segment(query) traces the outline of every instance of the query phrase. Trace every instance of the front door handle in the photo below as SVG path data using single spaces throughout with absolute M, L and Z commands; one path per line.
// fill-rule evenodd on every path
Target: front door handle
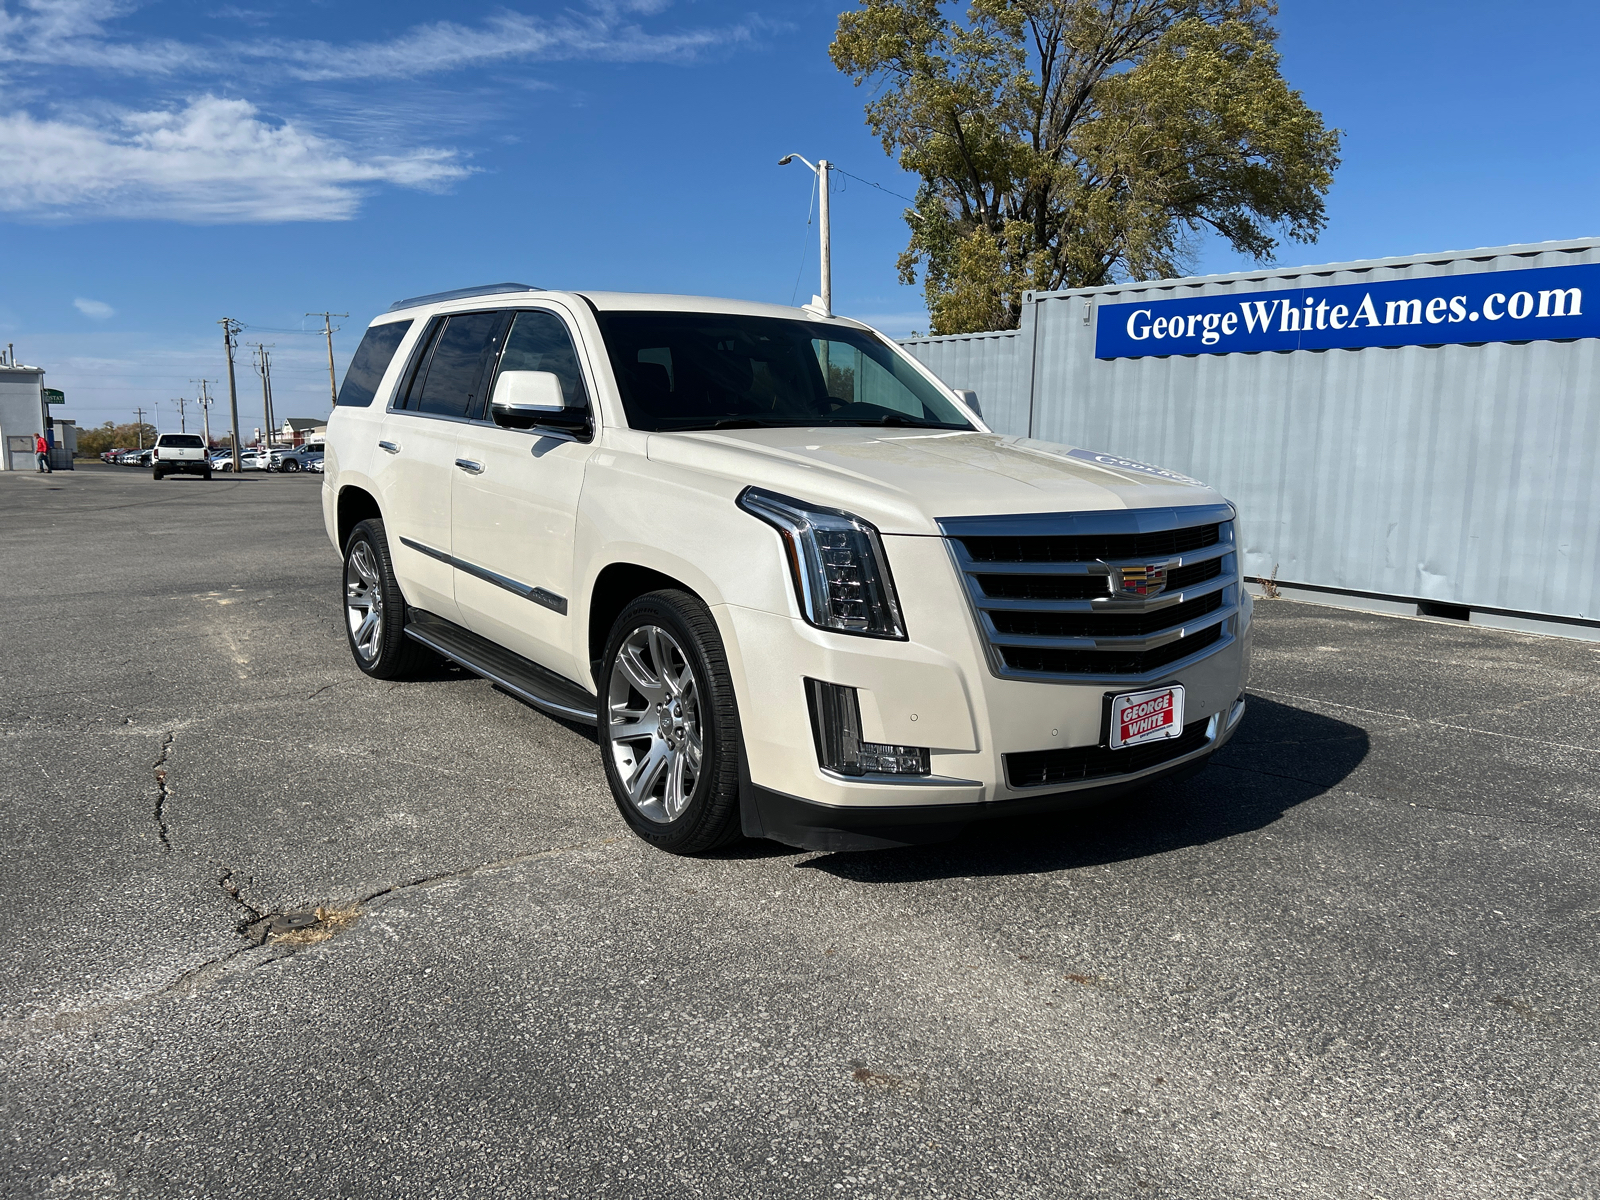
M 481 474 L 484 469 L 483 464 L 470 460 L 457 458 L 454 464 L 460 469 L 469 474 L 476 475 Z
M 392 455 L 398 454 L 400 450 L 400 446 L 394 442 L 381 439 L 378 443 L 379 448 Z

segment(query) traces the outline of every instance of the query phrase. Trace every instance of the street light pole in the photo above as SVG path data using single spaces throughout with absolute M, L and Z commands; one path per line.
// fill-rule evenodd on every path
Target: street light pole
M 797 158 L 817 175 L 819 189 L 820 293 L 819 298 L 824 316 L 832 317 L 831 292 L 831 232 L 829 198 L 829 174 L 833 166 L 827 159 L 821 159 L 816 165 L 798 154 L 790 154 L 779 160 L 779 165 L 786 165 Z

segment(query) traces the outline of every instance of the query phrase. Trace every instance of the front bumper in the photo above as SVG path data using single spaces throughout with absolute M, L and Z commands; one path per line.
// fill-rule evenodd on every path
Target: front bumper
M 1246 706 L 1242 696 L 1226 711 L 1208 717 L 1205 745 L 1186 754 L 1145 770 L 1029 795 L 1013 793 L 998 799 L 935 804 L 897 805 L 858 804 L 845 806 L 820 803 L 758 785 L 741 777 L 741 816 L 743 833 L 749 837 L 767 838 L 801 848 L 825 851 L 849 851 L 890 848 L 952 840 L 975 824 L 1007 818 L 1063 812 L 1092 805 L 1161 781 L 1171 782 L 1195 773 L 1236 732 Z
M 1000 677 L 993 671 L 941 538 L 895 537 L 892 560 L 911 641 L 876 640 L 817 630 L 794 617 L 730 605 L 715 607 L 738 697 L 748 782 L 742 807 L 746 832 L 816 849 L 894 845 L 951 836 L 974 821 L 1011 813 L 1055 810 L 1128 790 L 1197 766 L 1234 732 L 1249 671 L 1251 602 L 1242 598 L 1215 649 L 1173 663 L 1156 678 L 1039 681 Z M 1105 696 L 1168 683 L 1186 687 L 1186 722 L 1218 721 L 1203 746 L 1147 770 L 1032 786 L 1013 786 L 1007 775 L 1007 756 L 1102 745 Z M 863 741 L 930 748 L 929 777 L 840 776 L 820 768 L 803 684 L 806 677 L 858 689 Z

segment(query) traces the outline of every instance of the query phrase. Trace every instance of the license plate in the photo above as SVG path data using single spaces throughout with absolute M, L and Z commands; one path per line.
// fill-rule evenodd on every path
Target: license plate
M 1166 687 L 1117 695 L 1112 698 L 1110 720 L 1110 748 L 1115 749 L 1180 736 L 1183 729 L 1184 690 L 1182 685 L 1171 685 Z

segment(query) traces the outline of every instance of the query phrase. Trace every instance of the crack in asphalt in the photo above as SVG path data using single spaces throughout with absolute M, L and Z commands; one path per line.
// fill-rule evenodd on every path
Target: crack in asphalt
M 0 1021 L 0 1036 L 50 1033 L 84 1028 L 168 996 L 189 997 L 226 974 L 235 958 L 274 946 L 272 920 L 277 917 L 315 912 L 319 923 L 323 913 L 345 915 L 336 932 L 352 927 L 351 908 L 358 917 L 371 902 L 445 881 L 462 879 L 524 863 L 615 844 L 619 837 L 606 838 L 514 854 L 491 862 L 414 878 L 363 894 L 352 906 L 321 905 L 291 914 L 259 908 L 242 897 L 243 886 L 235 880 L 232 868 L 222 868 L 217 883 L 231 901 L 250 915 L 246 920 L 235 919 L 235 930 L 247 943 L 185 971 L 160 986 L 131 997 L 85 1008 L 38 1015 L 16 1021 Z M 267 954 L 250 963 L 249 969 L 253 971 L 298 954 L 307 944 L 288 943 L 283 952 Z
M 159 839 L 165 853 L 172 853 L 172 848 L 166 816 L 166 804 L 172 793 L 167 782 L 167 766 L 168 756 L 175 737 L 175 731 L 169 730 L 164 737 L 159 757 L 152 767 L 157 785 L 157 792 L 153 814 L 157 825 Z
M 234 881 L 232 868 L 222 868 L 218 878 L 218 884 L 231 900 L 248 914 L 248 919 L 236 920 L 235 931 L 245 937 L 250 926 L 265 920 L 271 915 L 252 905 L 241 896 L 241 885 Z

